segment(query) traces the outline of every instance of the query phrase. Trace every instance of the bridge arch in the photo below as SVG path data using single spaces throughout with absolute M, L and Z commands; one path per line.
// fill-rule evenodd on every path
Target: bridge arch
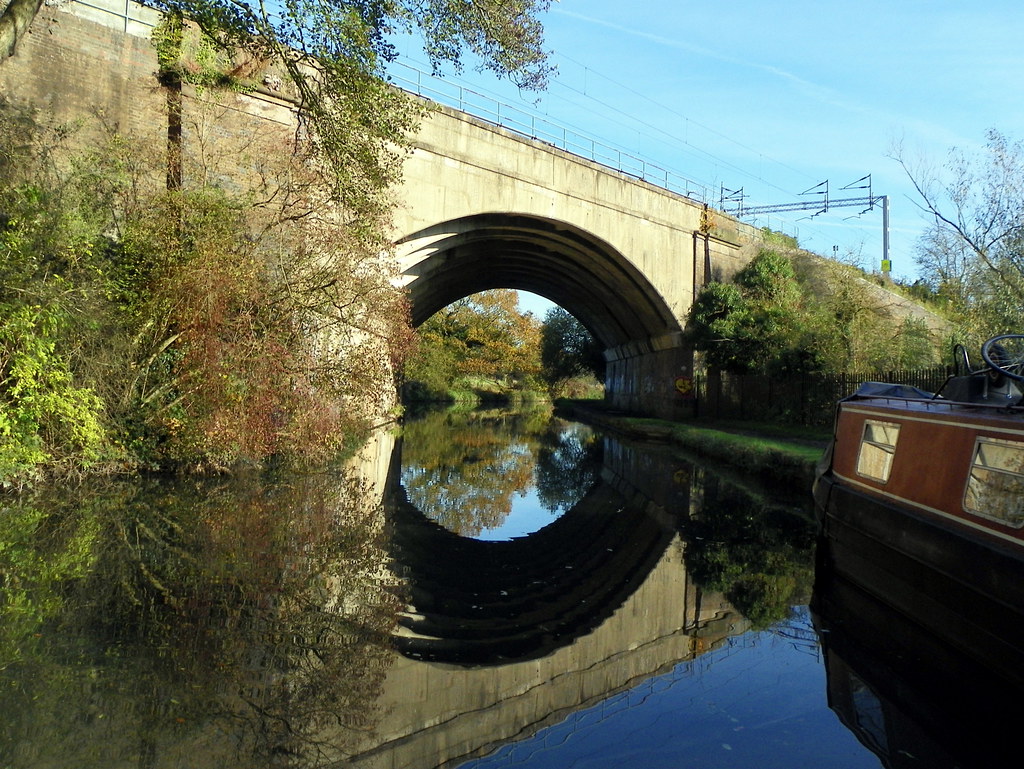
M 757 238 L 755 231 L 689 198 L 573 154 L 541 140 L 516 133 L 450 108 L 434 105 L 414 138 L 412 150 L 403 163 L 403 183 L 396 188 L 395 228 L 401 283 L 409 289 L 415 323 L 460 297 L 489 288 L 518 288 L 542 295 L 573 313 L 605 347 L 605 398 L 611 405 L 626 411 L 673 419 L 692 414 L 693 401 L 681 393 L 680 378 L 693 375 L 694 353 L 686 346 L 682 329 L 695 292 L 708 278 L 731 273 Z
M 613 350 L 635 340 L 659 338 L 682 330 L 670 307 L 647 278 L 629 260 L 606 241 L 567 222 L 527 213 L 482 213 L 445 221 L 402 237 L 397 243 L 401 280 L 409 294 L 414 325 L 418 325 L 449 303 L 476 292 L 496 288 L 515 288 L 538 294 L 561 306 L 577 317 L 606 350 Z

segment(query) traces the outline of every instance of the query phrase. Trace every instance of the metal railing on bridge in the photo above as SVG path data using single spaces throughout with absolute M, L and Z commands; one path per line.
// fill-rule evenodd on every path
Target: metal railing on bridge
M 506 129 L 528 138 L 540 141 L 609 168 L 703 203 L 712 203 L 715 192 L 710 187 L 657 163 L 523 108 L 482 93 L 466 86 L 446 80 L 407 64 L 395 61 L 388 70 L 394 84 L 406 91 L 439 104 L 460 110 L 476 118 Z
M 130 35 L 141 37 L 149 37 L 154 26 L 159 22 L 160 16 L 159 12 L 135 0 L 71 0 L 67 3 L 53 2 L 54 5 L 67 5 L 67 9 L 77 16 L 110 28 L 118 29 Z

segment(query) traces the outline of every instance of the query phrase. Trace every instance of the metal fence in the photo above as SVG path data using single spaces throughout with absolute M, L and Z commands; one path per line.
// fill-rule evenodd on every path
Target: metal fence
M 832 422 L 836 402 L 855 391 L 862 382 L 871 381 L 910 385 L 929 392 L 937 392 L 951 372 L 945 365 L 921 369 L 833 374 L 812 374 L 776 380 L 759 374 L 737 375 L 713 371 L 695 378 L 697 416 L 701 417 L 755 421 L 771 421 L 810 426 L 829 426 Z
M 389 67 L 389 74 L 393 83 L 404 90 L 434 102 L 457 109 L 479 119 L 514 132 L 524 137 L 537 140 L 619 172 L 647 182 L 702 203 L 713 203 L 716 190 L 662 164 L 603 141 L 531 110 L 525 105 L 515 105 L 460 84 L 449 81 L 402 62 L 394 62 Z
M 134 0 L 51 0 L 50 5 L 61 6 L 74 15 L 104 26 L 120 30 L 130 35 L 141 37 L 149 37 L 153 28 L 159 21 L 161 16 L 159 12 Z

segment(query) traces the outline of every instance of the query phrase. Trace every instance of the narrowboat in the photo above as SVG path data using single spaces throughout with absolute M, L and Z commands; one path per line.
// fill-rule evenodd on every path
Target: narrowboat
M 819 555 L 838 573 L 898 609 L 913 610 L 923 624 L 974 654 L 1024 662 L 1024 473 L 1024 335 L 1000 335 L 981 345 L 982 363 L 975 369 L 963 347 L 955 348 L 956 370 L 935 394 L 909 387 L 870 382 L 837 404 L 832 443 L 820 462 L 814 485 L 814 499 L 820 526 Z M 1022 666 L 1007 673 L 1024 678 Z

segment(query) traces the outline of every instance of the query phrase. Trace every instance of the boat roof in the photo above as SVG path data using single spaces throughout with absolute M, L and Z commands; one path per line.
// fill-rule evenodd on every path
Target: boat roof
M 910 385 L 868 381 L 861 384 L 853 395 L 860 397 L 888 397 L 912 399 L 932 399 L 936 397 L 934 393 L 926 391 Z
M 947 399 L 941 396 L 912 386 L 879 382 L 863 382 L 854 393 L 840 401 L 840 405 L 858 403 L 887 409 L 920 412 L 957 413 L 963 418 L 972 419 L 984 418 L 1019 421 L 1024 420 L 1024 405 L 1013 405 L 1002 402 L 967 402 Z

